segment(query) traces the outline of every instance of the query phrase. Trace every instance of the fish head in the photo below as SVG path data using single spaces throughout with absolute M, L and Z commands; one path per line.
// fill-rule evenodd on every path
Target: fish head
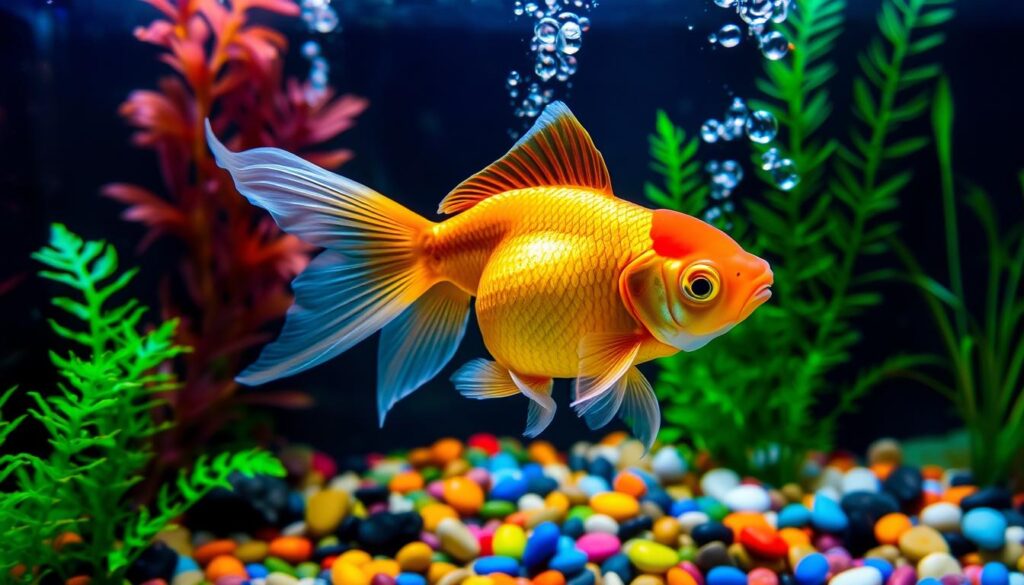
M 766 261 L 746 251 L 724 232 L 698 219 L 670 210 L 656 210 L 651 228 L 652 248 L 628 265 L 620 280 L 620 291 L 627 306 L 638 321 L 659 341 L 683 351 L 698 349 L 744 320 L 772 296 L 773 272 Z

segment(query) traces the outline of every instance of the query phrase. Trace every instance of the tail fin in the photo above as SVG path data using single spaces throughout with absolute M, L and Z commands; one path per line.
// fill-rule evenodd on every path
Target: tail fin
M 406 313 L 401 330 L 411 337 L 386 335 L 380 350 L 390 366 L 400 371 L 379 378 L 378 402 L 383 412 L 401 398 L 435 375 L 451 357 L 464 331 L 470 296 L 445 282 L 440 293 L 429 295 L 427 302 L 415 303 L 440 280 L 429 272 L 416 246 L 433 223 L 381 194 L 279 149 L 264 147 L 234 154 L 218 141 L 207 124 L 207 139 L 219 166 L 230 172 L 239 191 L 253 204 L 266 209 L 284 230 L 325 249 L 293 283 L 295 300 L 279 338 L 265 348 L 257 361 L 238 376 L 239 382 L 253 386 L 303 371 L 342 353 Z M 415 353 L 416 343 L 430 343 L 434 350 L 424 359 Z

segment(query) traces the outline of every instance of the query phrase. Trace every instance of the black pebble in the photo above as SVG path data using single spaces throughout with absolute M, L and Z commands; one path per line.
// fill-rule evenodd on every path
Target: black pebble
M 650 490 L 642 499 L 642 501 L 648 501 L 653 503 L 659 507 L 664 513 L 668 513 L 672 507 L 673 499 L 665 491 L 659 488 L 655 488 Z
M 633 574 L 631 562 L 626 555 L 622 553 L 618 553 L 608 558 L 601 566 L 601 570 L 602 574 L 610 572 L 617 574 L 624 583 L 630 583 L 633 578 Z
M 1003 514 L 1007 521 L 1008 526 L 1015 526 L 1024 527 L 1024 512 L 1019 511 L 1012 509 L 1003 510 Z
M 561 527 L 561 531 L 563 535 L 568 536 L 574 539 L 577 539 L 585 533 L 584 521 L 579 518 L 575 517 L 566 520 Z
M 691 535 L 698 546 L 703 546 L 713 542 L 721 542 L 727 546 L 733 543 L 733 531 L 720 522 L 710 521 L 693 527 Z
M 263 528 L 283 526 L 297 519 L 294 513 L 289 511 L 289 487 L 283 480 L 268 476 L 259 476 L 247 477 L 236 473 L 229 480 L 233 487 L 232 490 L 216 489 L 194 505 L 187 514 L 186 524 L 192 531 L 208 531 L 218 535 L 224 535 L 234 533 L 251 533 Z
M 950 549 L 950 554 L 955 557 L 958 558 L 977 550 L 977 546 L 975 545 L 960 533 L 949 532 L 942 534 Z
M 734 565 L 733 561 L 728 553 L 726 545 L 721 542 L 713 542 L 701 547 L 698 551 L 695 557 L 694 562 L 705 575 L 712 569 L 719 566 L 730 566 Z
M 962 499 L 960 505 L 961 509 L 965 512 L 976 508 L 987 507 L 999 510 L 1012 508 L 1012 495 L 1010 491 L 1002 487 L 993 486 L 984 488 Z
M 840 505 L 849 520 L 849 525 L 844 543 L 848 550 L 853 554 L 858 556 L 877 545 L 874 533 L 874 526 L 879 519 L 887 514 L 898 512 L 900 508 L 898 501 L 891 494 L 884 492 L 866 492 L 862 491 L 847 494 L 842 498 Z
M 332 545 L 322 546 L 314 549 L 312 560 L 317 563 L 321 563 L 325 558 L 334 556 L 335 557 L 351 549 L 350 545 L 344 544 L 336 544 Z
M 907 466 L 901 466 L 890 473 L 883 483 L 883 490 L 895 497 L 902 507 L 909 507 L 919 501 L 922 492 L 923 478 L 919 469 Z
M 590 464 L 588 470 L 589 474 L 592 475 L 604 478 L 606 480 L 611 481 L 615 473 L 615 468 L 608 460 L 603 457 L 597 456 Z
M 414 512 L 395 513 L 383 512 L 366 517 L 359 525 L 357 540 L 364 549 L 371 554 L 394 555 L 403 546 L 417 539 L 422 529 L 423 524 L 421 516 Z
M 638 536 L 643 532 L 652 529 L 653 523 L 652 519 L 648 516 L 644 515 L 640 515 L 625 521 L 620 524 L 618 531 L 618 538 L 623 542 Z
M 568 467 L 573 471 L 582 471 L 586 470 L 587 466 L 586 460 L 584 456 L 577 454 L 569 454 L 567 461 Z
M 975 484 L 973 476 L 969 471 L 960 471 L 953 473 L 950 479 L 950 485 L 954 487 L 961 486 L 967 486 Z
M 389 495 L 389 488 L 385 485 L 376 485 L 358 488 L 355 492 L 355 497 L 365 505 L 370 506 L 374 504 L 387 502 Z
M 132 583 L 140 583 L 159 578 L 169 583 L 173 577 L 178 560 L 178 554 L 162 542 L 155 542 L 141 553 L 137 560 L 130 566 L 125 577 Z
M 527 482 L 528 489 L 526 490 L 530 493 L 536 494 L 542 497 L 546 496 L 558 487 L 558 482 L 553 478 L 541 475 L 542 476 L 532 477 Z
M 361 519 L 352 515 L 347 515 L 342 521 L 336 531 L 336 534 L 342 543 L 350 543 L 358 541 L 359 527 L 362 521 Z

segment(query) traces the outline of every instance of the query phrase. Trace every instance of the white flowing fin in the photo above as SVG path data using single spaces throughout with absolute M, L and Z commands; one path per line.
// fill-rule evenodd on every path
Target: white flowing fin
M 550 378 L 530 378 L 517 376 L 514 372 L 510 372 L 510 376 L 523 394 L 531 401 L 529 405 L 526 429 L 524 431 L 524 436 L 531 437 L 536 437 L 548 427 L 554 418 L 556 410 L 556 405 L 551 395 L 554 381 Z
M 520 391 L 519 387 L 513 380 L 508 370 L 493 361 L 481 358 L 470 361 L 458 369 L 451 378 L 458 392 L 464 397 L 474 399 L 487 399 L 508 397 L 518 395 Z
M 575 408 L 578 415 L 584 418 L 589 428 L 596 429 L 604 427 L 617 415 L 629 426 L 633 435 L 644 444 L 646 450 L 650 450 L 660 428 L 661 415 L 658 401 L 650 384 L 637 367 L 631 367 L 607 392 L 592 400 L 578 404 Z
M 641 342 L 635 335 L 609 334 L 597 333 L 585 336 L 580 342 L 578 349 L 579 363 L 575 389 L 575 399 L 571 406 L 575 408 L 581 404 L 597 398 L 610 389 L 627 371 L 633 364 L 639 352 Z

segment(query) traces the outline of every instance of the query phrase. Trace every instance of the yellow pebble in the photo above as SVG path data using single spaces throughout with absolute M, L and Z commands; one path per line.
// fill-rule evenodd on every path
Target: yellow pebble
M 602 492 L 594 495 L 591 499 L 590 504 L 594 512 L 607 515 L 620 522 L 634 517 L 639 513 L 639 504 L 635 497 L 625 494 L 614 492 Z
M 428 544 L 418 541 L 407 544 L 400 549 L 396 556 L 396 560 L 403 571 L 410 572 L 421 573 L 428 570 L 431 565 L 432 550 Z
M 307 529 L 314 536 L 321 536 L 332 533 L 339 525 L 344 518 L 349 508 L 349 493 L 336 489 L 325 489 L 314 494 L 308 499 L 305 513 Z
M 653 526 L 653 530 L 654 540 L 659 543 L 670 547 L 674 547 L 678 545 L 678 540 L 681 533 L 681 526 L 679 522 L 676 518 L 669 516 L 664 516 L 656 521 Z
M 372 558 L 367 552 L 357 549 L 353 549 L 343 553 L 336 559 L 336 563 L 344 563 L 359 567 L 368 563 L 371 562 Z
M 370 578 L 376 575 L 381 574 L 387 575 L 391 577 L 396 577 L 401 571 L 399 563 L 396 560 L 380 558 L 370 561 L 359 568 Z
M 558 491 L 552 491 L 545 499 L 545 508 L 557 510 L 560 520 L 568 512 L 570 505 L 569 499 L 565 494 Z
M 649 575 L 645 574 L 637 577 L 633 579 L 630 583 L 630 585 L 665 585 L 665 581 L 659 576 L 655 575 Z
M 458 513 L 451 507 L 447 505 L 438 503 L 430 503 L 419 510 L 424 523 L 424 529 L 429 532 L 435 532 L 441 521 L 447 518 L 455 519 L 459 519 Z
M 369 585 L 370 579 L 358 566 L 345 562 L 341 562 L 340 557 L 333 565 L 331 569 L 331 579 L 333 585 Z
M 268 546 L 266 542 L 259 540 L 250 540 L 239 545 L 234 554 L 238 559 L 247 564 L 252 563 L 258 563 L 263 561 L 266 557 L 268 553 Z
M 456 566 L 450 563 L 444 562 L 433 562 L 429 567 L 427 573 L 428 582 L 433 585 L 446 575 L 456 570 Z
M 494 585 L 494 580 L 488 576 L 473 575 L 462 581 L 462 585 Z

